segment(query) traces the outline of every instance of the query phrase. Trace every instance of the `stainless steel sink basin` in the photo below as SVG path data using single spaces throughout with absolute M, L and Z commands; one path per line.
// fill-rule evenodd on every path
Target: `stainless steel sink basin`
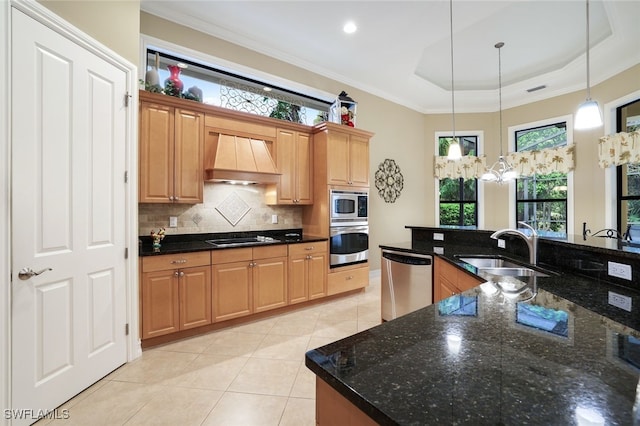
M 460 260 L 477 268 L 479 272 L 492 275 L 499 276 L 528 277 L 534 276 L 537 277 L 547 277 L 550 275 L 548 274 L 505 259 L 497 257 L 480 257 L 467 256 L 463 257 L 459 257 Z
M 258 236 L 254 237 L 243 237 L 220 239 L 205 240 L 205 242 L 214 246 L 219 247 L 238 247 L 250 245 L 277 243 L 281 241 L 270 237 Z

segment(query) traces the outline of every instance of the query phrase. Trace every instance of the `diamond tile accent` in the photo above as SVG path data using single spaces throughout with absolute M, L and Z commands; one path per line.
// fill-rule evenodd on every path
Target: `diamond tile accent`
M 233 192 L 219 204 L 216 209 L 231 225 L 235 226 L 251 209 L 247 203 L 235 192 Z

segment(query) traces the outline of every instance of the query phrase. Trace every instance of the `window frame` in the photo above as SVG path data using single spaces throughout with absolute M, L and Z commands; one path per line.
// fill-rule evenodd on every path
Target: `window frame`
M 572 145 L 574 136 L 573 133 L 573 115 L 563 115 L 549 118 L 533 122 L 524 123 L 517 125 L 508 127 L 508 144 L 510 152 L 516 152 L 516 132 L 524 130 L 547 126 L 562 122 L 566 123 L 567 145 Z M 572 171 L 567 174 L 567 185 L 566 214 L 567 220 L 566 227 L 567 235 L 573 234 L 575 220 L 574 215 L 575 210 L 574 203 L 574 172 Z M 517 228 L 517 189 L 516 180 L 509 182 L 509 227 L 513 228 Z
M 623 195 L 623 169 L 629 165 L 623 165 L 615 166 L 616 184 L 616 228 L 621 235 L 625 235 L 627 226 L 623 230 L 622 225 L 622 203 L 626 201 L 636 201 L 640 200 L 640 194 L 636 195 Z M 627 131 L 626 126 L 624 130 L 622 129 L 623 125 L 622 120 L 622 109 L 632 104 L 640 101 L 640 96 L 639 98 L 618 106 L 615 109 L 615 133 Z
M 476 210 L 476 224 L 474 229 L 483 229 L 484 225 L 484 185 L 480 185 L 480 180 L 476 177 L 476 196 L 475 200 Z M 478 130 L 473 130 L 469 131 L 456 131 L 456 137 L 474 137 L 477 139 L 476 146 L 476 156 L 480 156 L 483 152 L 484 136 L 484 131 Z M 435 208 L 434 214 L 435 220 L 434 222 L 440 226 L 440 179 L 434 176 Z M 434 155 L 439 157 L 439 144 L 440 138 L 449 138 L 453 137 L 453 131 L 437 131 L 434 136 Z M 462 227 L 462 225 L 443 225 L 446 226 L 457 226 Z M 460 203 L 465 203 L 463 199 Z

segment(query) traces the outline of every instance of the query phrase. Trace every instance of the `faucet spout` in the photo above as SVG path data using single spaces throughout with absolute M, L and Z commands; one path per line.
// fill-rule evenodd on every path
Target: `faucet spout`
M 530 230 L 530 236 L 521 231 L 517 229 L 513 229 L 509 228 L 496 231 L 490 236 L 493 239 L 497 239 L 501 236 L 506 234 L 513 235 L 517 236 L 521 238 L 526 242 L 529 252 L 529 260 L 530 264 L 535 265 L 537 264 L 537 245 L 538 235 L 535 229 L 529 225 L 525 222 L 520 221 L 519 224 L 526 228 Z

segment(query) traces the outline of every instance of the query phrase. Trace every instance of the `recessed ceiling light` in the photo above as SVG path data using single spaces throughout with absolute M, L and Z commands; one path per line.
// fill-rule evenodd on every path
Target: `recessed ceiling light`
M 348 34 L 352 34 L 352 33 L 356 32 L 357 28 L 356 24 L 352 21 L 348 21 L 345 25 L 344 24 L 343 31 Z

